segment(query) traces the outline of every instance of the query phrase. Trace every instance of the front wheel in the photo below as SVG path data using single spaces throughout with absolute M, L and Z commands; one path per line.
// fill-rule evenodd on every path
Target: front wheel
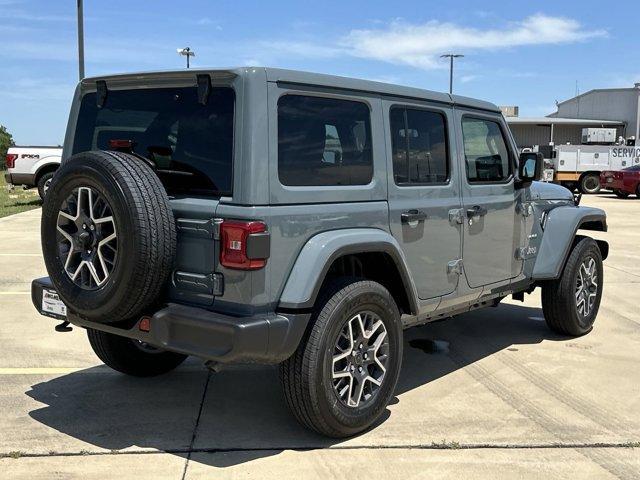
M 628 192 L 624 192 L 619 190 L 615 190 L 614 193 L 618 198 L 624 199 L 628 198 L 630 194 Z
M 345 281 L 333 284 L 324 300 L 320 301 L 312 318 L 313 322 L 295 353 L 280 366 L 280 376 L 288 406 L 301 424 L 323 435 L 338 438 L 354 435 L 371 426 L 382 414 L 393 394 L 398 379 L 402 356 L 402 329 L 398 307 L 386 288 L 374 281 Z
M 181 364 L 188 357 L 181 354 L 165 351 L 139 341 L 93 329 L 87 329 L 88 339 L 93 350 L 103 363 L 115 370 L 128 375 L 140 377 L 146 377 L 159 375 L 171 371 Z
M 564 335 L 579 336 L 588 333 L 593 327 L 598 311 L 602 295 L 603 281 L 603 269 L 601 252 L 596 242 L 592 238 L 584 237 L 576 242 L 570 254 L 560 278 L 543 284 L 542 289 L 542 303 L 544 316 L 547 324 L 553 331 Z

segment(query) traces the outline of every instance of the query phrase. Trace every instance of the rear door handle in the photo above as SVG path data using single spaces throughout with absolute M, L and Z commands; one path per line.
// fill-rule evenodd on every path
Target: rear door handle
M 486 215 L 487 213 L 487 209 L 483 207 L 476 205 L 472 207 L 467 209 L 466 214 L 467 212 L 467 218 L 471 219 L 472 218 L 478 216 L 476 217 L 481 217 Z
M 423 221 L 427 219 L 427 214 L 420 210 L 415 209 L 411 209 L 401 214 L 401 223 L 406 224 L 416 222 Z

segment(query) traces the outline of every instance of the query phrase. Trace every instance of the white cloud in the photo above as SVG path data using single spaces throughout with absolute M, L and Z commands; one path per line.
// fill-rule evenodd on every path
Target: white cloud
M 422 24 L 411 24 L 400 20 L 392 22 L 386 28 L 376 29 L 353 30 L 339 43 L 354 56 L 428 69 L 443 67 L 443 63 L 439 59 L 440 54 L 455 51 L 497 50 L 521 46 L 573 43 L 607 35 L 605 29 L 587 30 L 580 23 L 573 19 L 537 14 L 528 17 L 521 21 L 511 23 L 502 28 L 483 29 L 461 26 L 457 24 L 432 21 Z
M 467 83 L 471 82 L 480 78 L 480 76 L 478 75 L 464 75 L 460 77 L 459 81 L 462 83 Z
M 421 24 L 413 24 L 400 19 L 396 19 L 382 26 L 368 29 L 354 29 L 341 38 L 308 39 L 301 41 L 280 39 L 258 42 L 251 47 L 261 57 L 273 59 L 296 57 L 323 59 L 342 57 L 354 57 L 396 64 L 402 64 L 424 69 L 447 68 L 448 64 L 439 58 L 441 54 L 449 52 L 471 53 L 477 51 L 491 51 L 526 46 L 563 44 L 579 42 L 608 35 L 605 29 L 588 30 L 574 19 L 537 14 L 519 21 L 506 23 L 504 27 L 484 29 L 464 26 L 448 22 L 431 21 Z
M 264 41 L 258 43 L 262 51 L 274 53 L 292 55 L 311 58 L 331 58 L 343 55 L 350 54 L 349 50 L 332 44 L 330 42 L 326 44 L 322 44 L 310 42 L 280 41 Z
M 0 10 L 0 18 L 11 20 L 37 21 L 50 22 L 72 22 L 76 21 L 76 16 L 67 15 L 34 14 L 18 10 L 4 10 Z M 1 0 L 0 1 L 0 5 L 11 5 L 11 3 L 1 3 Z
M 50 78 L 36 78 L 22 77 L 16 80 L 0 80 L 0 98 L 26 101 L 31 102 L 42 101 L 43 97 L 51 101 L 67 101 L 71 100 L 75 86 L 74 82 L 61 82 L 58 80 Z
M 194 22 L 199 26 L 213 26 L 214 29 L 220 31 L 222 30 L 222 27 L 214 22 L 211 18 L 207 17 L 203 17 Z

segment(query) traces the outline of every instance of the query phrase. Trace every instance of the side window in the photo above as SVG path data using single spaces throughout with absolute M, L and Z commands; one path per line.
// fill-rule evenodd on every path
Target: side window
M 394 180 L 396 184 L 432 184 L 446 182 L 449 176 L 448 168 L 449 166 L 445 118 L 442 114 L 430 111 L 397 107 L 393 107 L 390 112 L 390 118 Z
M 318 186 L 363 185 L 370 183 L 373 175 L 373 161 L 371 139 L 370 113 L 367 105 L 360 102 L 309 96 L 285 95 L 278 100 L 278 173 L 281 184 L 291 186 Z
M 508 150 L 499 123 L 493 121 L 466 117 L 462 121 L 465 161 L 468 182 L 500 182 L 506 180 L 511 174 L 511 164 Z

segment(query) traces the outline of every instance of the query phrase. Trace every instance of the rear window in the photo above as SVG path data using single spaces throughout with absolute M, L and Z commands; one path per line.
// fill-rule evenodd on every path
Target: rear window
M 278 171 L 280 183 L 289 186 L 318 186 L 363 185 L 370 183 L 373 175 L 373 165 L 371 141 L 370 112 L 367 105 L 360 102 L 310 96 L 292 95 L 285 95 L 278 100 Z
M 236 98 L 233 89 L 225 87 L 212 89 L 206 105 L 198 103 L 197 89 L 193 87 L 139 90 L 109 90 L 103 108 L 97 108 L 95 92 L 83 96 L 74 139 L 73 153 L 91 150 L 111 150 L 110 140 L 132 141 L 134 153 L 149 159 L 156 167 L 158 174 L 169 194 L 184 192 L 217 195 L 231 195 L 232 188 L 234 103 Z
M 624 171 L 640 171 L 640 165 L 636 165 L 632 166 L 622 169 Z

